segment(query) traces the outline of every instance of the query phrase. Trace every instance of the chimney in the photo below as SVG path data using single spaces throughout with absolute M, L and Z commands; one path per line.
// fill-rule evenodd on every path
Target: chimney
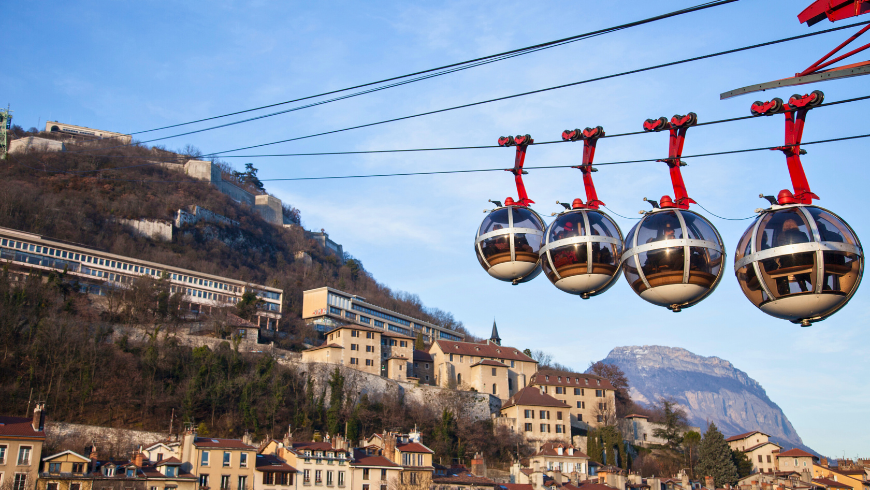
M 715 490 L 714 478 L 711 476 L 705 476 L 705 484 L 707 489 Z
M 33 413 L 32 424 L 33 430 L 39 432 L 44 431 L 45 415 L 45 402 L 36 402 Z
M 688 474 L 686 471 L 682 471 L 681 474 L 681 479 L 682 489 L 685 490 L 691 490 L 691 488 Z
M 292 426 L 288 426 L 288 430 L 283 439 L 284 446 L 288 448 L 292 447 L 293 441 L 292 430 Z
M 487 470 L 484 459 L 483 455 L 479 452 L 477 452 L 474 457 L 471 461 L 471 472 L 477 476 L 483 477 L 487 477 Z
M 539 490 L 544 490 L 544 473 L 540 471 L 535 471 L 532 475 L 532 483 L 533 487 Z
M 97 461 L 98 455 L 96 446 L 93 443 L 90 447 L 89 456 L 88 456 L 91 461 L 90 464 L 89 472 L 92 472 L 96 470 Z
M 131 460 L 132 463 L 139 468 L 143 467 L 144 459 L 144 454 L 139 450 L 138 450 L 133 453 Z
M 244 444 L 251 446 L 253 445 L 253 440 L 251 435 L 248 430 L 246 430 L 243 436 L 242 441 Z
M 395 463 L 399 463 L 396 460 L 396 435 L 391 432 L 384 432 L 384 457 Z

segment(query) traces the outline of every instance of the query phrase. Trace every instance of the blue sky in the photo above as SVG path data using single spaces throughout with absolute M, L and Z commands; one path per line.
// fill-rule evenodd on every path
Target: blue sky
M 313 94 L 585 32 L 693 5 L 690 0 L 650 2 L 424 2 L 11 2 L 4 6 L 8 44 L 0 85 L 18 123 L 26 128 L 54 120 L 122 132 L 132 132 Z M 741 294 L 730 267 L 717 291 L 702 303 L 677 315 L 644 302 L 622 280 L 605 294 L 588 301 L 557 291 L 543 276 L 519 287 L 491 279 L 478 265 L 472 250 L 474 233 L 490 200 L 516 195 L 511 174 L 497 172 L 429 177 L 269 183 L 268 190 L 301 210 L 305 227 L 326 230 L 381 281 L 394 288 L 419 294 L 425 304 L 450 311 L 476 334 L 486 334 L 495 316 L 505 343 L 551 352 L 559 362 L 581 370 L 619 345 L 669 345 L 728 360 L 760 382 L 785 412 L 806 444 L 827 455 L 867 456 L 870 363 L 864 351 L 870 340 L 867 287 L 862 287 L 845 310 L 810 328 L 801 328 L 759 313 Z M 808 29 L 795 18 L 806 2 L 744 1 L 369 95 L 246 124 L 161 142 L 172 150 L 191 144 L 210 152 L 309 134 L 516 93 L 831 27 L 827 21 Z M 528 133 L 540 141 L 558 139 L 562 129 L 601 125 L 611 133 L 638 131 L 645 118 L 695 111 L 703 121 L 747 115 L 755 98 L 788 97 L 799 90 L 789 89 L 719 101 L 720 91 L 785 77 L 803 69 L 849 35 L 846 31 L 781 45 L 472 108 L 291 143 L 244 153 L 284 153 L 495 144 L 500 135 Z M 691 197 L 722 217 L 746 217 L 765 203 L 756 197 L 791 186 L 781 152 L 759 152 L 691 160 L 682 171 Z M 232 160 L 240 169 L 249 160 L 268 178 L 504 167 L 512 166 L 513 150 L 494 149 L 429 153 Z M 804 165 L 820 204 L 843 216 L 865 240 L 870 220 L 861 210 L 868 139 L 807 147 Z M 664 163 L 603 167 L 595 175 L 599 196 L 613 210 L 629 217 L 648 207 L 641 198 L 673 194 Z M 685 154 L 776 145 L 783 141 L 783 117 L 779 116 L 691 129 L 688 134 Z M 868 101 L 811 111 L 808 117 L 804 141 L 868 133 Z M 560 208 L 555 203 L 583 196 L 579 170 L 533 170 L 524 181 L 537 210 L 546 216 Z M 667 138 L 662 134 L 601 140 L 597 162 L 660 157 L 667 151 Z M 579 164 L 581 144 L 531 147 L 526 166 Z M 823 89 L 829 102 L 869 94 L 867 77 L 801 87 L 800 92 Z M 730 264 L 737 241 L 749 222 L 711 219 L 727 243 Z M 624 233 L 634 224 L 617 216 Z

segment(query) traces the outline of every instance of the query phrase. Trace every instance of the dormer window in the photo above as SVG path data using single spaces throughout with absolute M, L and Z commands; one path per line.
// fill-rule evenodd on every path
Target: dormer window
M 558 381 L 561 382 L 562 380 L 561 376 L 558 376 Z
M 115 472 L 115 467 L 113 466 L 103 466 L 101 471 L 104 476 L 108 476 L 109 477 L 114 476 Z
M 547 380 L 549 380 L 549 376 L 547 375 L 545 375 L 545 380 L 549 381 Z
M 136 474 L 136 469 L 134 468 L 127 468 L 126 473 L 126 477 L 129 478 L 135 478 Z
M 600 379 L 596 379 L 597 386 L 598 385 L 600 386 L 601 384 Z
M 327 454 L 327 458 L 334 458 L 334 453 L 332 452 L 328 452 Z
M 173 466 L 170 466 L 166 465 L 165 468 L 165 475 L 169 477 L 176 477 L 177 475 L 177 468 Z

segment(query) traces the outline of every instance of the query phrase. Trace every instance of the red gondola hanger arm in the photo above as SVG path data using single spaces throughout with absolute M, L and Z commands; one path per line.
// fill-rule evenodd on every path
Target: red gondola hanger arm
M 772 150 L 782 151 L 786 157 L 789 173 L 793 187 L 793 194 L 785 190 L 779 193 L 778 204 L 812 204 L 813 199 L 820 200 L 818 196 L 811 191 L 800 157 L 802 151 L 800 147 L 806 116 L 809 110 L 821 104 L 825 98 L 822 91 L 815 91 L 804 96 L 796 95 L 792 96 L 787 104 L 783 104 L 782 100 L 777 98 L 764 103 L 756 102 L 751 107 L 751 113 L 756 116 L 776 114 L 782 112 L 785 116 L 785 145 Z
M 522 176 L 523 174 L 527 173 L 523 168 L 527 147 L 535 141 L 528 134 L 523 135 L 500 137 L 498 141 L 499 146 L 507 147 L 516 146 L 515 164 L 513 168 L 505 170 L 514 174 L 518 195 L 517 201 L 510 197 L 505 198 L 505 205 L 517 205 L 525 207 L 535 202 L 528 197 L 526 192 Z
M 697 124 L 697 115 L 691 112 L 684 116 L 678 115 L 673 116 L 669 122 L 665 116 L 657 119 L 647 119 L 643 125 L 645 131 L 659 132 L 665 130 L 669 130 L 669 157 L 658 161 L 667 163 L 676 199 L 671 200 L 669 196 L 663 196 L 659 204 L 663 208 L 671 208 L 688 209 L 690 204 L 696 202 L 689 197 L 681 174 L 680 167 L 685 165 L 681 159 L 686 134 L 689 127 Z
M 580 169 L 583 175 L 583 180 L 587 201 L 585 206 L 580 199 L 575 199 L 572 207 L 576 209 L 580 208 L 597 209 L 601 206 L 605 206 L 605 203 L 599 200 L 595 188 L 591 173 L 597 171 L 592 165 L 598 139 L 605 135 L 603 127 L 598 126 L 594 128 L 587 128 L 581 131 L 580 129 L 562 131 L 562 139 L 565 141 L 574 141 L 583 140 L 584 144 L 583 150 L 582 163 L 580 166 L 573 166 L 572 168 Z

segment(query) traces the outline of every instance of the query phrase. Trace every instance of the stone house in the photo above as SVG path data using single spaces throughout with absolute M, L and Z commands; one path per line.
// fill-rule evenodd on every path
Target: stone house
M 321 346 L 308 349 L 302 352 L 302 361 L 342 365 L 371 374 L 378 375 L 405 382 L 412 365 L 414 338 L 394 332 L 356 325 L 343 325 L 329 331 L 326 335 L 326 342 Z
M 768 473 L 772 473 L 778 470 L 776 466 L 775 455 L 779 453 L 782 447 L 774 443 L 769 441 L 769 435 L 759 431 L 750 432 L 730 437 L 726 439 L 732 450 L 738 450 L 744 452 L 753 464 L 753 473 L 759 472 Z
M 515 433 L 520 434 L 528 441 L 534 443 L 538 451 L 545 442 L 560 442 L 568 445 L 571 441 L 570 416 L 570 407 L 564 402 L 542 392 L 536 386 L 529 386 L 520 390 L 515 394 L 502 406 L 499 416 L 493 419 L 496 426 L 502 425 L 506 426 Z

